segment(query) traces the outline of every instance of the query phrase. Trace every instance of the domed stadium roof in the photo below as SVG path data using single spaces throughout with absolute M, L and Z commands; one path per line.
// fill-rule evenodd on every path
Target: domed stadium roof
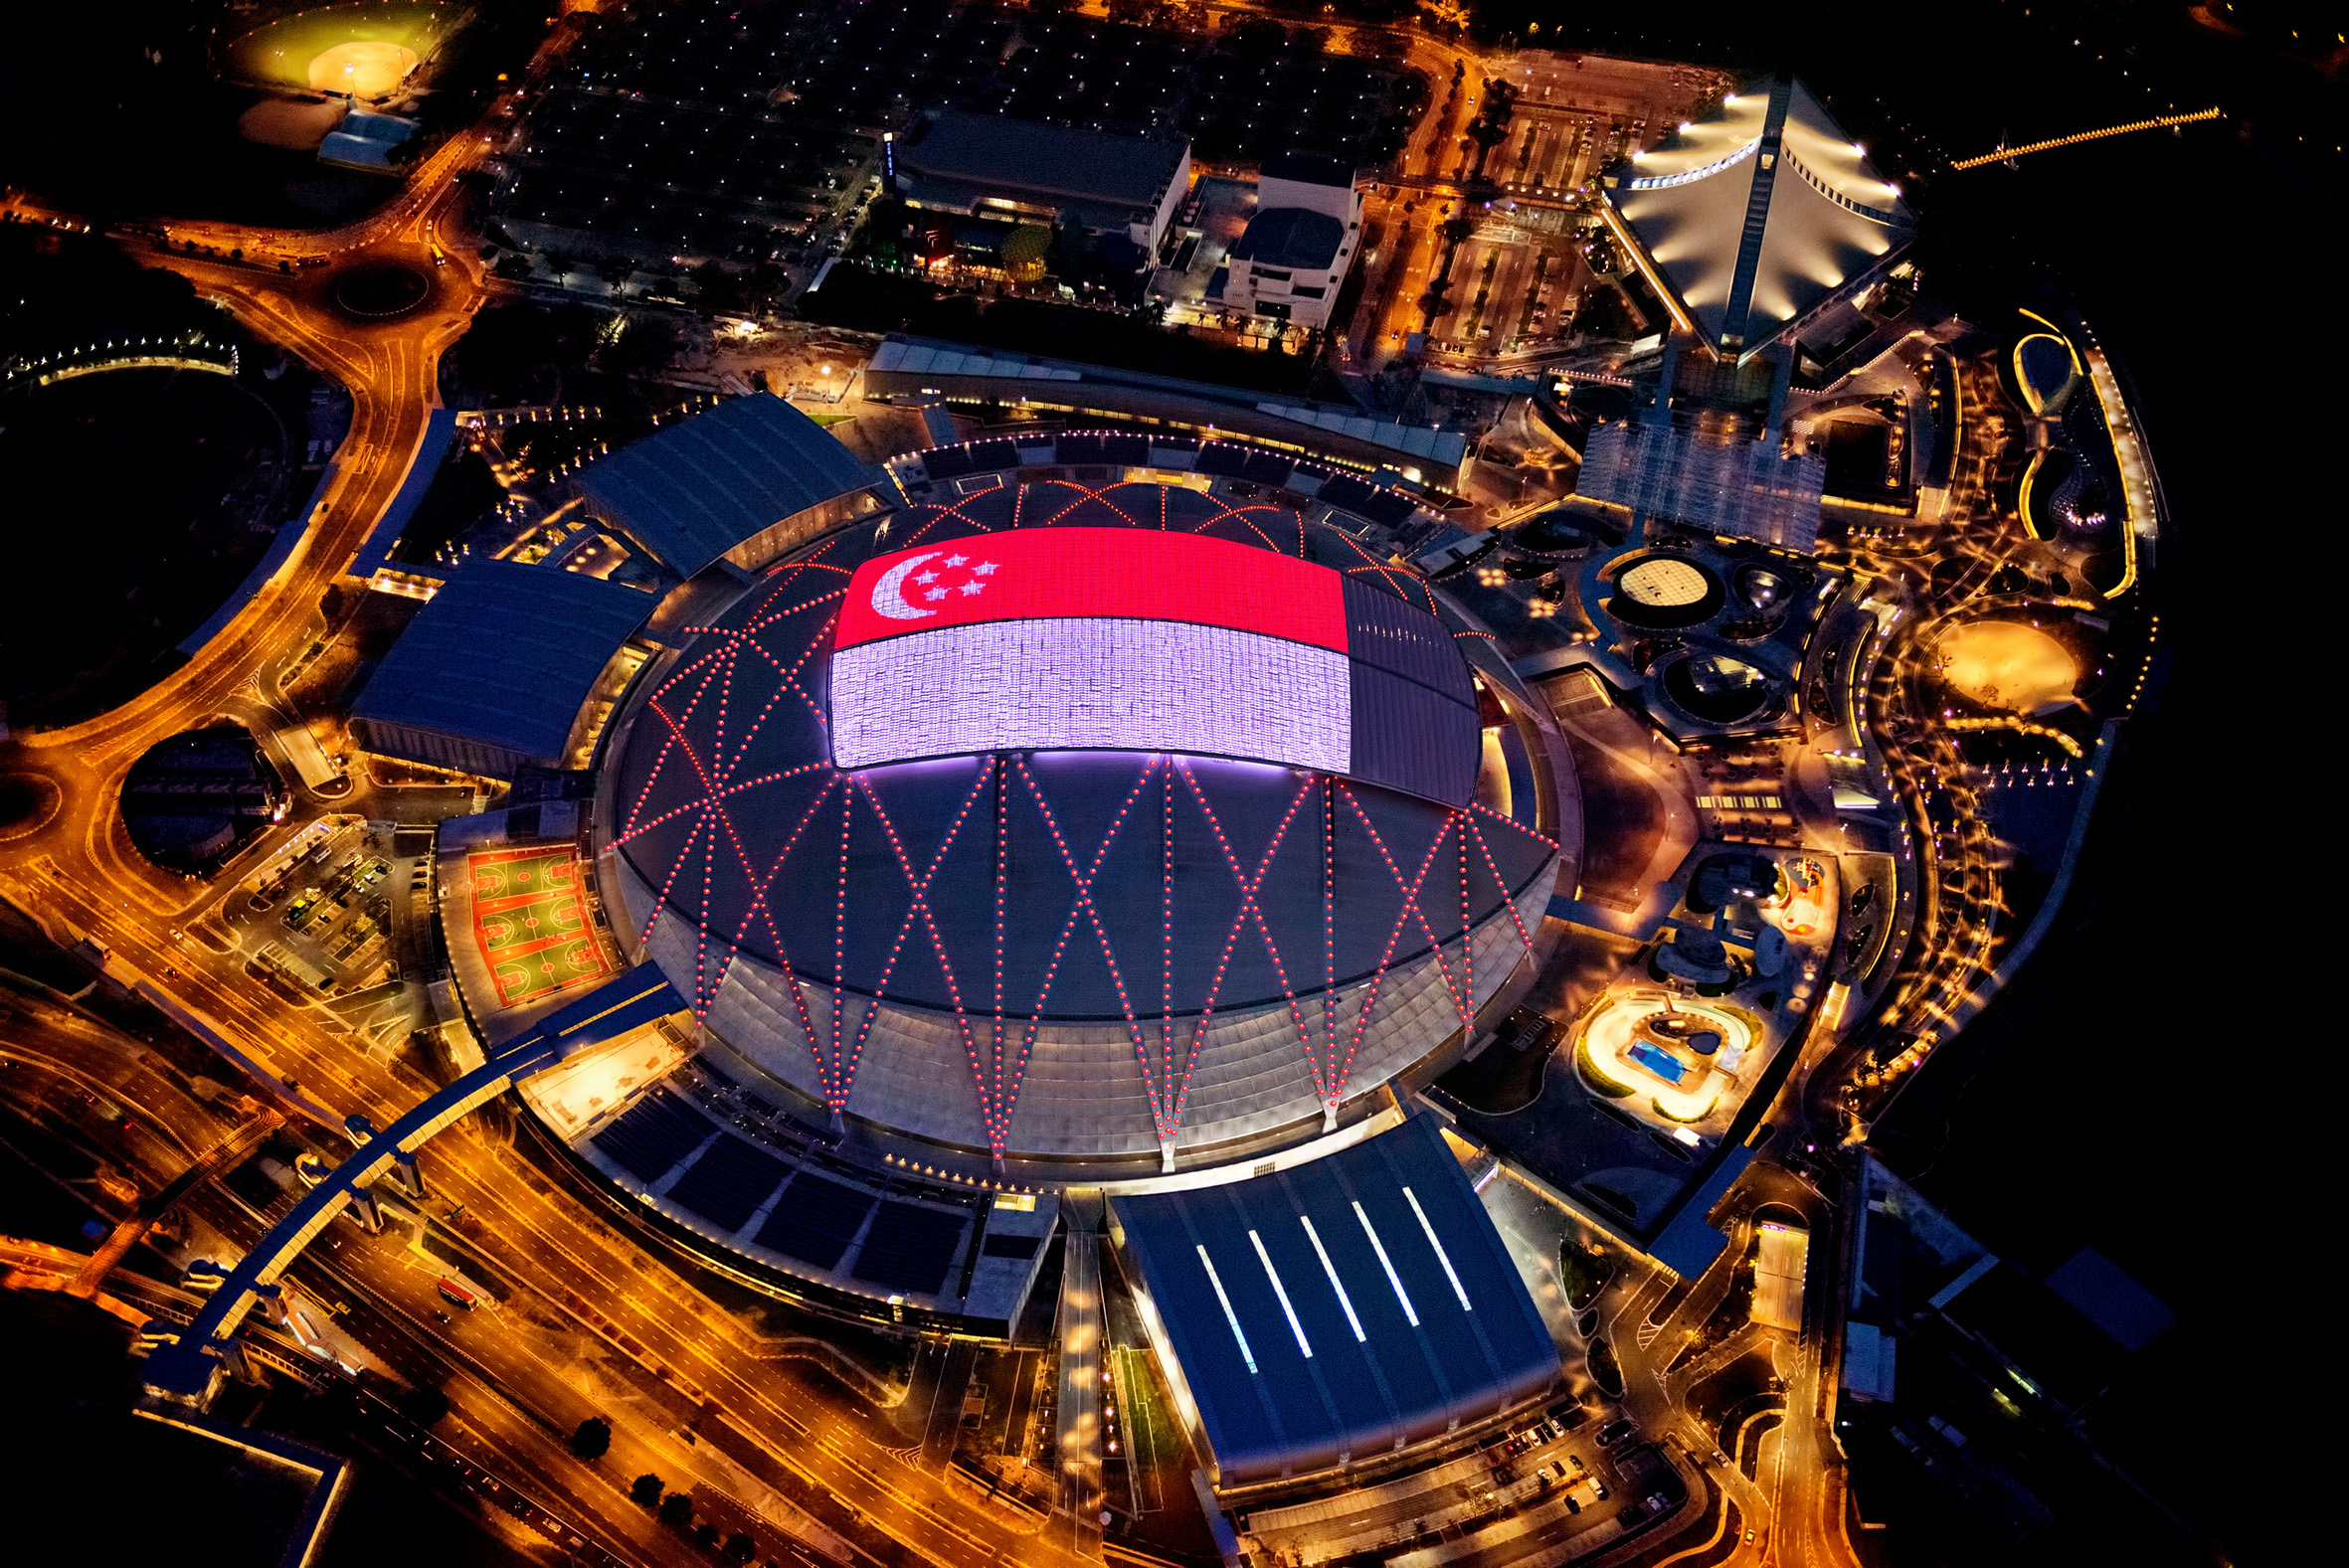
M 767 575 L 645 682 L 609 750 L 603 831 L 620 873 L 616 910 L 716 1036 L 751 1065 L 834 1112 L 959 1148 L 1111 1160 L 1308 1130 L 1454 1036 L 1526 954 L 1557 854 L 1522 789 L 1518 820 L 1471 803 L 1485 742 L 1471 673 L 1429 588 L 1344 531 L 1279 505 L 1235 506 L 1178 484 L 1011 483 L 837 531 Z

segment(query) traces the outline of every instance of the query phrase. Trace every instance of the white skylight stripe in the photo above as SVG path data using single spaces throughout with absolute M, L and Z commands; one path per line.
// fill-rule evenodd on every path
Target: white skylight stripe
M 1673 175 L 1641 177 L 1625 181 L 1625 189 L 1640 190 L 1672 188 L 1697 182 L 1731 168 L 1759 149 L 1760 138 L 1756 137 L 1727 155 L 1711 163 Z
M 1250 1228 L 1248 1235 L 1258 1255 L 1302 1353 L 1307 1358 L 1312 1358 L 1313 1351 L 1267 1251 L 1257 1231 Z
M 1198 1245 L 1196 1249 L 1234 1336 L 1243 1359 L 1252 1375 L 1258 1373 L 1251 1349 L 1212 1262 L 1203 1245 Z
M 1346 1291 L 1335 1270 L 1333 1263 L 1310 1218 L 1300 1214 L 1301 1223 L 1321 1262 L 1357 1342 L 1366 1342 L 1366 1336 Z
M 1352 1205 L 1367 1237 L 1409 1323 L 1415 1327 L 1420 1324 L 1412 1304 L 1377 1235 L 1358 1200 Z
M 1464 1311 L 1473 1311 L 1472 1305 L 1448 1257 L 1411 1188 L 1406 1185 L 1402 1190 L 1447 1277 Z

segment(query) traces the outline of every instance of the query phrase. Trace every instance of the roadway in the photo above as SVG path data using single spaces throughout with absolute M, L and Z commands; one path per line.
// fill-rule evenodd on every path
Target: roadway
M 183 224 L 167 226 L 174 252 L 140 252 L 140 259 L 182 272 L 258 334 L 296 353 L 350 390 L 355 413 L 317 513 L 285 568 L 208 646 L 165 683 L 97 720 L 22 737 L 19 770 L 55 783 L 62 806 L 48 822 L 8 843 L 0 889 L 65 943 L 87 936 L 106 946 L 119 964 L 213 1024 L 273 1074 L 340 1116 L 360 1112 L 382 1127 L 436 1087 L 405 1062 L 357 1049 L 346 1028 L 249 978 L 220 909 L 235 887 L 200 890 L 153 870 L 129 846 L 113 804 L 129 766 L 153 743 L 255 698 L 282 700 L 276 677 L 322 630 L 317 607 L 404 482 L 437 396 L 438 358 L 467 326 L 485 287 L 469 244 L 450 244 L 459 174 L 481 154 L 481 138 L 457 136 L 420 167 L 406 194 L 383 216 L 334 235 L 300 236 Z M 546 1309 L 742 1433 L 747 1454 L 810 1503 L 941 1564 L 1059 1561 L 1067 1554 L 1029 1539 L 1016 1523 L 974 1510 L 941 1475 L 905 1464 L 854 1403 L 764 1352 L 761 1341 L 578 1198 L 530 1172 L 474 1119 L 439 1136 L 424 1156 L 437 1199 L 461 1204 L 467 1238 L 509 1279 L 534 1283 Z M 331 282 L 346 266 L 386 261 L 414 266 L 434 281 L 427 303 L 393 322 L 361 322 L 334 307 Z M 323 811 L 356 801 L 309 799 L 242 863 L 253 863 Z M 188 245 L 245 250 L 245 263 L 185 252 Z M 543 1386 L 546 1374 L 508 1367 L 517 1387 Z
M 292 1277 L 315 1296 L 354 1303 L 350 1330 L 402 1376 L 442 1376 L 453 1403 L 452 1428 L 491 1471 L 520 1479 L 628 1556 L 685 1561 L 621 1490 L 638 1468 L 683 1481 L 784 1532 L 944 1564 L 1076 1561 L 1089 1554 L 1031 1534 L 1035 1521 L 982 1510 L 859 1403 L 790 1365 L 774 1344 L 702 1296 L 583 1196 L 532 1168 L 480 1116 L 444 1132 L 423 1155 L 434 1209 L 459 1213 L 462 1246 L 514 1292 L 503 1307 L 434 1329 L 433 1274 L 399 1236 L 371 1240 L 341 1221 Z M 287 566 L 193 661 L 160 687 L 86 725 L 22 737 L 21 768 L 52 780 L 63 801 L 55 817 L 7 845 L 0 888 L 66 941 L 86 935 L 338 1116 L 358 1112 L 385 1126 L 436 1086 L 405 1061 L 355 1049 L 347 1032 L 249 977 L 219 906 L 227 895 L 159 875 L 130 849 L 111 803 L 130 765 L 153 742 L 242 706 L 286 704 L 278 675 L 321 631 L 317 607 L 405 479 L 437 396 L 438 358 L 463 332 L 486 289 L 469 244 L 455 242 L 456 177 L 482 154 L 484 139 L 460 135 L 421 166 L 405 194 L 377 218 L 323 237 L 172 223 L 146 260 L 182 272 L 258 334 L 296 352 L 351 391 L 355 415 L 315 519 Z M 1412 329 L 1438 254 L 1441 207 L 1469 190 L 1443 168 L 1480 93 L 1485 61 L 1412 33 L 1409 59 L 1441 89 L 1461 63 L 1461 93 L 1430 107 L 1400 161 L 1404 182 L 1370 199 L 1389 236 L 1367 318 L 1369 346 Z M 1797 1420 L 1777 1447 L 1780 1488 L 1766 1506 L 1775 1561 L 1847 1563 L 1829 1436 Z M 159 1108 L 121 1137 L 136 1186 L 154 1192 L 232 1131 L 179 1084 L 104 1078 L 122 1103 Z M 416 267 L 434 281 L 428 302 L 396 322 L 360 322 L 333 307 L 331 279 L 351 263 L 389 261 Z M 1592 136 L 1532 115 L 1531 144 L 1503 143 L 1493 158 L 1546 194 L 1600 156 Z M 11 1042 L 36 1034 L 54 1073 L 119 1072 L 120 1046 L 52 1016 L 35 1026 L 11 1020 Z M 209 1182 L 184 1200 L 220 1236 L 249 1245 L 264 1218 Z M 591 1410 L 614 1422 L 613 1457 L 584 1466 L 556 1439 Z M 1671 1430 L 1673 1409 L 1647 1367 L 1634 1316 L 1616 1341 L 1657 1392 L 1626 1399 L 1658 1431 Z M 1497 300 L 1518 298 L 1534 258 L 1464 249 L 1494 260 Z M 1817 1404 L 1827 1376 L 1814 1347 L 1789 1371 L 1794 1402 Z M 310 798 L 270 840 L 277 843 L 325 810 L 358 802 Z
M 622 1495 L 630 1478 L 649 1470 L 766 1538 L 786 1531 L 847 1556 L 844 1540 L 861 1538 L 858 1559 L 960 1563 L 1074 1561 L 1030 1534 L 1037 1521 L 1005 1509 L 984 1514 L 933 1471 L 916 1470 L 885 1423 L 784 1364 L 799 1349 L 770 1339 L 700 1297 L 659 1263 L 582 1214 L 563 1224 L 563 1193 L 474 1118 L 427 1146 L 427 1203 L 386 1199 L 387 1230 L 372 1239 L 353 1221 L 336 1221 L 287 1277 L 313 1302 L 360 1304 L 336 1327 L 411 1381 L 445 1386 L 487 1463 L 640 1557 L 691 1560 L 646 1548 L 677 1544 Z M 195 1097 L 186 1071 L 60 1000 L 10 994 L 6 1027 L 12 1103 L 67 1102 L 90 1108 L 75 1140 L 108 1158 L 142 1193 L 162 1189 L 258 1112 L 223 1112 Z M 189 1188 L 178 1212 L 235 1250 L 253 1244 L 292 1197 L 260 1209 L 211 1182 Z M 509 1295 L 501 1305 L 461 1315 L 444 1313 L 435 1288 L 447 1268 L 413 1244 L 421 1227 Z M 588 1414 L 603 1414 L 615 1427 L 613 1459 L 583 1467 L 561 1441 Z

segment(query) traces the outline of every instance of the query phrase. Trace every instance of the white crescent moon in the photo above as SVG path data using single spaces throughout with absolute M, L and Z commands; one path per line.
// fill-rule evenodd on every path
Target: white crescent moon
M 938 613 L 935 610 L 917 608 L 903 599 L 901 592 L 903 581 L 914 569 L 941 552 L 932 551 L 913 556 L 892 567 L 875 583 L 870 600 L 872 610 L 886 617 L 896 619 L 924 618 Z

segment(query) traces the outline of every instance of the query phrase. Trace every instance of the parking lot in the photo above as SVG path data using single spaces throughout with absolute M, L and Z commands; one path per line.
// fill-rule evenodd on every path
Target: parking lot
M 1131 133 L 1185 134 L 1203 164 L 1248 164 L 1293 148 L 1325 151 L 1373 167 L 1400 145 L 1424 99 L 1418 84 L 1387 64 L 1331 52 L 1326 32 L 1251 18 L 1212 36 L 932 0 L 867 0 L 840 13 L 751 11 L 715 0 L 694 0 L 597 29 L 509 137 L 494 209 L 506 235 L 539 252 L 633 258 L 651 266 L 771 261 L 810 268 L 843 241 L 880 174 L 881 138 L 926 108 L 948 107 Z

